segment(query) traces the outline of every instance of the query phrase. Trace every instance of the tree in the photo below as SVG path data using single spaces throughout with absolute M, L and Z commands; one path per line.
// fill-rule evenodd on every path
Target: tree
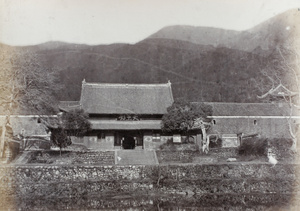
M 68 146 L 72 144 L 71 138 L 70 136 L 82 137 L 87 132 L 91 129 L 91 124 L 88 119 L 88 114 L 87 114 L 81 109 L 76 109 L 61 113 L 58 115 L 58 119 L 57 126 L 52 126 L 48 124 L 47 126 L 51 131 L 51 135 L 50 139 L 54 145 L 59 147 L 60 149 L 60 156 L 61 154 L 62 148 L 66 148 Z
M 37 56 L 30 52 L 19 50 L 18 51 L 3 47 L 0 51 L 0 111 L 7 116 L 5 124 L 3 126 L 0 147 L 0 157 L 3 156 L 3 148 L 5 140 L 5 127 L 10 121 L 10 114 L 48 114 L 55 113 L 57 106 L 56 93 L 61 87 L 57 84 L 58 74 L 57 69 L 46 69 L 42 66 L 40 64 Z
M 210 121 L 208 117 L 212 115 L 212 106 L 202 103 L 193 103 L 187 102 L 183 100 L 179 100 L 174 102 L 171 106 L 167 108 L 167 113 L 163 115 L 161 127 L 163 131 L 175 133 L 180 133 L 186 135 L 188 140 L 190 134 L 190 130 L 198 128 L 202 129 L 203 139 L 206 140 L 206 130 L 208 126 Z
M 88 132 L 91 128 L 91 124 L 88 120 L 88 114 L 83 111 L 85 110 L 81 109 L 75 109 L 68 112 L 64 112 L 62 115 L 61 120 L 62 118 L 62 124 L 61 124 L 64 129 L 68 131 L 68 135 L 71 136 L 81 137 Z
M 0 88 L 1 92 L 0 105 L 2 112 L 8 115 L 13 114 L 49 114 L 57 111 L 57 106 L 56 94 L 62 88 L 58 84 L 58 70 L 54 68 L 52 69 L 46 69 L 42 66 L 41 66 L 37 56 L 30 52 L 16 51 L 10 52 L 3 50 L 0 53 L 1 70 L 0 68 Z
M 271 55 L 269 56 L 267 68 L 260 71 L 266 76 L 259 81 L 257 81 L 257 88 L 260 93 L 257 97 L 265 102 L 284 102 L 288 107 L 287 114 L 283 114 L 286 116 L 286 121 L 288 128 L 290 136 L 293 141 L 292 150 L 296 151 L 297 147 L 298 133 L 299 133 L 298 129 L 297 124 L 292 117 L 296 113 L 299 108 L 300 92 L 300 56 L 299 45 L 295 42 L 287 40 L 284 44 L 278 44 Z
M 54 145 L 60 148 L 60 155 L 61 157 L 62 148 L 66 148 L 68 146 L 72 144 L 71 138 L 67 135 L 67 131 L 63 128 L 60 127 L 56 128 L 54 129 L 56 130 L 52 130 L 50 138 L 53 144 Z

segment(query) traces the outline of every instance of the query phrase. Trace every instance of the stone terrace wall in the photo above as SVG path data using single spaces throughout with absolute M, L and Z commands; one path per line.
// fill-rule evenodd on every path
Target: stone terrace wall
M 238 154 L 238 148 L 210 148 L 208 154 L 215 157 L 219 159 L 224 159 L 236 157 Z
M 291 195 L 285 194 L 278 194 L 240 195 L 224 194 L 220 195 L 216 194 L 198 195 L 191 197 L 186 197 L 182 195 L 145 195 L 130 195 L 131 197 L 126 196 L 93 197 L 71 198 L 59 198 L 52 199 L 30 198 L 7 201 L 6 204 L 1 204 L 1 198 L 0 200 L 1 210 L 122 210 L 126 211 L 163 210 L 185 210 L 190 211 L 194 210 L 209 211 L 215 210 L 218 211 L 230 210 L 235 211 L 242 211 L 246 210 L 250 211 L 261 211 L 270 210 L 274 211 L 285 210 L 298 210 L 300 203 L 291 201 Z
M 195 157 L 200 155 L 198 151 L 156 151 L 157 156 L 159 163 L 180 162 L 178 163 L 192 163 L 194 157 Z
M 166 151 L 160 150 L 162 151 L 156 151 L 157 157 L 158 157 L 159 163 L 170 163 L 174 162 L 183 163 L 192 163 L 195 158 L 199 157 L 199 160 L 204 159 L 208 156 L 212 157 L 216 159 L 225 160 L 228 158 L 232 158 L 237 157 L 238 153 L 238 149 L 236 148 L 211 148 L 208 153 L 209 154 L 205 154 L 202 152 L 194 151 L 190 150 L 178 151 Z M 198 156 L 202 156 L 201 158 Z
M 271 193 L 288 194 L 298 191 L 300 182 L 296 175 L 296 169 L 300 165 L 288 164 L 279 164 L 272 168 L 270 164 L 251 164 L 195 165 L 189 164 L 187 165 L 133 166 L 62 166 L 41 165 L 13 166 L 0 167 L 0 193 L 2 198 L 9 197 L 31 198 L 72 197 L 90 197 L 116 193 L 139 192 L 146 193 L 153 190 L 160 191 L 166 193 L 193 194 L 242 194 Z
M 115 163 L 115 156 L 114 151 L 101 151 L 97 152 L 80 152 L 75 153 L 75 158 L 74 156 L 73 163 L 76 164 L 93 164 L 91 165 L 99 164 L 99 163 L 103 165 L 111 165 Z
M 115 152 L 113 151 L 109 151 L 87 152 L 78 152 L 64 151 L 62 155 L 63 156 L 67 156 L 69 164 L 73 164 L 78 165 L 82 164 L 101 165 L 111 165 L 115 164 Z M 51 163 L 57 164 L 58 161 L 59 163 L 59 151 L 34 151 L 36 152 L 32 152 L 32 154 L 31 158 L 28 163 L 48 163 L 53 164 Z M 50 154 L 56 153 L 58 158 L 51 158 L 54 156 L 49 156 L 49 154 Z

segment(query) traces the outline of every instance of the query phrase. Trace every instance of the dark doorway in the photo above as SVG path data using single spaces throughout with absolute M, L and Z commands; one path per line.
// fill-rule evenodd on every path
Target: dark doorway
M 135 147 L 135 141 L 134 137 L 130 136 L 125 136 L 123 141 L 123 145 L 122 145 L 124 149 L 134 149 Z

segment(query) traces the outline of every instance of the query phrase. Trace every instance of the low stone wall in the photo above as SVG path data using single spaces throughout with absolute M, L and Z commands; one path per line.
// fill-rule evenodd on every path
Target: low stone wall
M 222 159 L 233 158 L 237 156 L 238 154 L 238 148 L 210 148 L 210 149 L 208 154 L 218 159 Z
M 228 210 L 238 211 L 251 210 L 263 211 L 268 210 L 298 210 L 299 206 L 299 203 L 290 203 L 291 195 L 287 194 L 258 194 L 253 195 L 229 194 L 216 194 L 196 195 L 192 197 L 186 197 L 183 195 L 142 195 L 144 196 L 133 194 L 128 197 L 128 195 L 101 197 L 64 198 L 46 199 L 48 200 L 37 198 L 30 198 L 6 201 L 6 204 L 1 204 L 1 198 L 0 200 L 1 210 L 124 210 L 128 211 L 161 210 L 194 210 L 209 211 L 215 210 L 219 211 Z
M 157 157 L 160 164 L 163 163 L 170 163 L 174 162 L 183 163 L 191 163 L 193 162 L 193 158 L 199 156 L 199 152 L 198 151 L 194 151 L 188 150 L 190 151 L 184 150 L 186 151 L 156 151 Z
M 172 151 L 168 150 L 166 151 L 162 150 L 156 151 L 159 162 L 160 163 L 172 163 L 176 162 L 181 163 L 191 163 L 196 159 L 199 161 L 203 160 L 207 157 L 212 158 L 216 161 L 218 160 L 221 161 L 225 161 L 229 158 L 235 158 L 239 156 L 238 152 L 238 148 L 210 148 L 208 153 L 206 154 L 201 151 L 201 152 L 191 150 L 187 150 L 179 151 L 181 150 Z M 295 158 L 296 154 L 289 149 L 283 149 L 281 150 L 274 150 L 276 159 L 280 161 L 288 161 L 292 162 Z M 267 156 L 266 159 L 267 161 Z
M 115 164 L 115 152 L 113 151 L 108 151 L 86 152 L 81 152 L 63 151 L 62 158 L 59 154 L 59 151 L 33 151 L 31 157 L 28 162 L 29 163 L 38 163 L 57 164 L 61 162 L 64 162 L 68 164 L 78 165 L 82 164 L 99 165 L 111 165 Z
M 160 163 L 171 163 L 175 162 L 182 163 L 192 163 L 195 158 L 197 158 L 197 160 L 205 159 L 205 157 L 211 157 L 215 159 L 216 160 L 225 160 L 228 158 L 233 158 L 238 156 L 238 149 L 236 148 L 211 148 L 207 154 L 197 151 L 189 150 L 177 151 L 179 150 L 173 151 L 167 151 L 159 150 L 161 151 L 156 151 L 159 162 Z
M 279 164 L 274 167 L 268 164 L 235 164 L 195 165 L 190 164 L 186 165 L 166 165 L 144 166 L 58 166 L 44 165 L 12 166 L 0 167 L 0 193 L 3 198 L 8 197 L 33 198 L 70 197 L 89 197 L 105 195 L 106 194 L 136 192 L 146 193 L 154 190 L 172 194 L 182 194 L 186 195 L 209 194 L 213 193 L 218 194 L 249 194 L 266 193 L 287 194 L 294 193 L 300 190 L 299 187 L 300 182 L 296 174 L 296 170 L 299 165 L 287 164 Z
M 73 164 L 90 164 L 94 165 L 96 164 L 107 165 L 111 165 L 115 163 L 115 156 L 114 151 L 99 151 L 97 152 L 76 152 L 74 157 L 73 160 Z

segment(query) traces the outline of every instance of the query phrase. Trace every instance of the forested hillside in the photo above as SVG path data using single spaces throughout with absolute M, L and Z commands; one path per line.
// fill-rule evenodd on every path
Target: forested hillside
M 18 47 L 2 46 L 2 48 L 11 48 L 22 51 L 31 52 L 38 55 L 40 63 L 47 69 L 54 67 L 60 69 L 60 83 L 66 86 L 59 94 L 60 100 L 79 100 L 80 96 L 81 83 L 84 78 L 88 82 L 117 83 L 165 83 L 171 80 L 174 98 L 185 98 L 191 101 L 252 102 L 258 102 L 257 95 L 262 93 L 257 81 L 266 80 L 261 70 L 276 68 L 276 61 L 279 57 L 277 47 L 285 45 L 285 41 L 297 38 L 299 30 L 297 25 L 300 21 L 299 12 L 291 10 L 267 21 L 249 30 L 240 32 L 221 29 L 216 29 L 200 27 L 178 26 L 173 26 L 163 29 L 140 42 L 132 45 L 128 44 L 118 44 L 93 46 L 58 42 L 50 42 L 34 46 Z

